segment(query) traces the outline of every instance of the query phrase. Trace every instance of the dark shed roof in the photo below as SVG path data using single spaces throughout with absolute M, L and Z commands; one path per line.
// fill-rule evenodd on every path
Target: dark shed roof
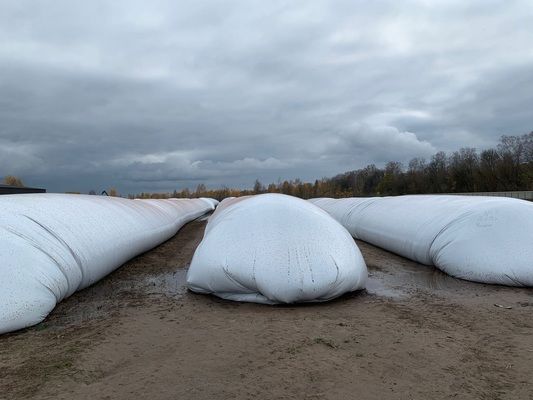
M 0 195 L 9 194 L 15 194 L 36 193 L 46 193 L 46 189 L 39 188 L 23 187 L 12 186 L 3 184 L 0 184 Z

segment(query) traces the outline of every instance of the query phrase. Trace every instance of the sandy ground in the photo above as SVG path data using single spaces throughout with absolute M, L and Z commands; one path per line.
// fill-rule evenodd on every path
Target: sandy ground
M 369 267 L 371 278 L 367 290 L 326 304 L 278 307 L 235 303 L 187 292 L 183 286 L 185 271 L 203 232 L 205 222 L 195 222 L 188 225 L 176 236 L 157 248 L 131 261 L 104 280 L 61 303 L 45 322 L 33 328 L 0 337 L 0 399 L 251 399 L 533 399 L 533 291 L 462 282 L 364 243 L 359 244 Z

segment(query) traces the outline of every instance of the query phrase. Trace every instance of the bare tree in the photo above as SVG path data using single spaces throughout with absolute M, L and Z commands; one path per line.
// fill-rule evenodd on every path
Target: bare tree
M 265 189 L 263 185 L 259 180 L 260 179 L 256 179 L 254 183 L 253 189 L 253 193 L 255 194 L 259 194 L 264 193 Z

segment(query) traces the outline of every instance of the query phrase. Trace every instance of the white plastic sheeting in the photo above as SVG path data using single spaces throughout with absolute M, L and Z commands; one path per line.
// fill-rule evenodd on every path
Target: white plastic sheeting
M 214 203 L 208 199 L 130 200 L 110 197 L 60 194 L 25 194 L 0 196 L 0 334 L 36 324 L 43 320 L 61 300 L 94 283 L 133 257 L 152 248 L 173 236 L 184 224 L 214 209 Z
M 209 203 L 213 205 L 213 207 L 214 207 L 218 206 L 219 202 L 218 200 L 211 198 L 206 198 L 202 197 L 201 199 L 208 202 Z
M 533 203 L 509 198 L 445 195 L 414 195 L 382 198 L 315 199 L 309 200 L 325 210 L 342 224 L 355 237 L 426 265 L 433 265 L 452 276 L 470 281 L 515 286 L 533 286 Z
M 215 295 L 225 299 L 269 304 L 320 301 L 326 301 L 348 292 L 364 288 L 367 276 L 367 269 L 361 254 L 350 235 L 340 224 L 319 208 L 303 200 L 279 194 L 266 194 L 223 201 L 209 220 L 204 236 L 194 255 L 187 277 L 188 288 L 195 292 Z

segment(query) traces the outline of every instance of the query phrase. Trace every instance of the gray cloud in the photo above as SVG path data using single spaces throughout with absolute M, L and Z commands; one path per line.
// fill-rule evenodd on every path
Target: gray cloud
M 421 0 L 400 2 L 318 1 L 204 1 L 192 2 L 158 1 L 72 2 L 66 0 L 45 4 L 19 0 L 1 2 L 0 16 L 0 174 L 18 174 L 28 182 L 58 191 L 100 189 L 116 185 L 123 193 L 156 190 L 170 190 L 199 184 L 250 187 L 256 177 L 267 182 L 283 178 L 313 179 L 392 159 L 401 161 L 467 146 L 482 148 L 495 145 L 501 134 L 519 134 L 533 129 L 533 30 L 530 24 L 533 8 L 529 1 L 430 2 Z

